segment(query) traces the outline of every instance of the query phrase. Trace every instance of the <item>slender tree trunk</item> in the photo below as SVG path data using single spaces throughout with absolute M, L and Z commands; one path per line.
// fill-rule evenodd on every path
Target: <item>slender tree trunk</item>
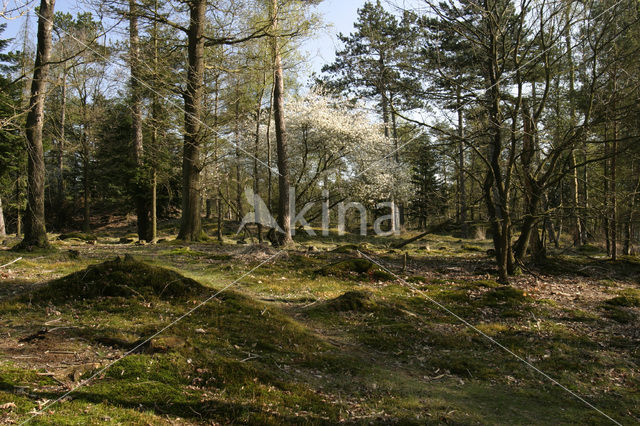
M 0 237 L 4 238 L 5 236 L 6 238 L 6 231 L 4 215 L 2 204 L 2 200 L 0 197 Z
M 267 206 L 271 212 L 273 208 L 272 191 L 272 182 L 273 176 L 271 166 L 272 162 L 271 133 L 271 122 L 273 115 L 274 101 L 273 103 L 274 95 L 275 83 L 270 95 L 269 108 L 268 112 L 266 133 L 267 165 L 268 170 L 267 187 Z
M 640 173 L 638 173 L 637 167 L 636 163 L 632 163 L 632 174 L 635 174 L 636 178 L 636 182 L 631 199 L 631 204 L 628 209 L 625 226 L 625 231 L 623 253 L 625 255 L 631 255 L 633 251 L 633 223 L 634 215 L 640 194 Z
M 235 92 L 235 102 L 234 109 L 235 121 L 234 125 L 235 145 L 235 153 L 236 159 L 235 163 L 236 179 L 236 221 L 241 222 L 244 218 L 242 200 L 243 190 L 242 186 L 241 165 L 242 159 L 240 147 L 240 101 L 239 82 L 236 81 Z
M 571 193 L 570 214 L 573 225 L 573 242 L 574 246 L 580 246 L 584 243 L 582 239 L 583 232 L 581 227 L 582 223 L 578 210 L 579 204 L 579 182 L 575 148 L 572 147 L 569 153 L 570 166 L 571 170 Z M 575 89 L 575 69 L 573 60 L 572 49 L 571 30 L 570 5 L 565 10 L 565 41 L 567 48 L 567 52 L 569 76 L 569 93 L 570 115 L 570 124 L 572 132 L 576 125 L 576 115 L 575 104 L 576 100 Z
M 195 241 L 203 238 L 201 215 L 200 173 L 201 169 L 200 149 L 201 141 L 201 119 L 203 88 L 204 64 L 204 40 L 203 36 L 205 24 L 206 0 L 194 0 L 189 3 L 190 15 L 190 23 L 188 33 L 188 63 L 187 88 L 184 95 L 185 105 L 185 127 L 183 161 L 182 169 L 183 173 L 182 213 L 180 230 L 178 238 L 185 241 Z
M 18 167 L 16 173 L 16 183 L 15 187 L 16 205 L 16 237 L 20 237 L 22 234 L 22 195 L 21 191 L 20 182 L 21 178 L 20 167 Z
M 60 120 L 59 137 L 57 149 L 57 172 L 58 186 L 57 190 L 58 208 L 58 227 L 62 226 L 65 218 L 64 215 L 65 192 L 64 177 L 64 151 L 66 132 L 65 133 L 66 121 L 67 87 L 67 66 L 63 64 L 62 90 L 61 99 L 61 109 Z
M 626 220 L 624 224 L 624 235 L 623 250 L 622 254 L 626 256 L 631 255 L 631 248 L 632 226 L 632 215 L 631 210 L 627 215 Z
M 290 223 L 289 176 L 289 170 L 287 146 L 287 135 L 285 123 L 284 100 L 284 81 L 282 63 L 279 42 L 277 34 L 278 28 L 278 0 L 272 0 L 272 12 L 273 30 L 274 34 L 272 42 L 275 71 L 274 92 L 274 107 L 276 138 L 277 152 L 277 162 L 279 175 L 278 180 L 278 187 L 279 191 L 278 200 L 278 224 L 284 233 L 281 238 L 283 246 L 292 242 Z
M 603 224 L 605 232 L 606 247 L 607 255 L 611 257 L 610 223 L 609 218 L 610 214 L 609 209 L 609 159 L 610 151 L 608 137 L 608 126 L 605 121 L 605 126 L 604 137 L 605 141 L 604 146 L 603 174 L 604 198 L 603 206 L 605 214 L 604 215 L 604 222 Z
M 82 117 L 83 122 L 82 137 L 82 149 L 83 171 L 83 230 L 85 233 L 90 232 L 90 166 L 91 168 L 90 159 L 90 154 L 88 129 L 89 125 L 88 123 L 89 119 L 88 114 L 88 100 L 85 92 L 82 102 Z
M 216 235 L 217 239 L 221 244 L 223 240 L 223 235 L 222 228 L 223 224 L 222 217 L 223 212 L 222 211 L 222 195 L 220 187 L 219 186 L 216 200 L 217 216 L 217 230 Z
M 90 224 L 90 168 L 89 155 L 88 149 L 84 148 L 83 159 L 83 226 L 83 232 L 90 232 L 91 225 Z M 84 144 L 88 143 L 86 140 Z
M 583 244 L 582 239 L 583 232 L 582 232 L 580 216 L 578 212 L 579 200 L 579 188 L 578 171 L 576 163 L 576 154 L 573 148 L 569 154 L 569 158 L 571 171 L 570 179 L 571 185 L 571 191 L 570 214 L 573 225 L 573 242 L 574 246 L 580 246 Z
M 219 109 L 219 75 L 216 74 L 214 82 L 214 109 L 213 113 L 214 127 L 214 158 L 216 166 L 216 186 L 217 184 L 216 199 L 217 225 L 216 236 L 219 243 L 223 243 L 223 235 L 222 228 L 223 224 L 222 199 L 222 186 L 220 172 L 220 168 L 218 152 L 218 131 Z
M 153 170 L 152 175 L 152 182 L 151 193 L 152 197 L 151 204 L 151 229 L 150 242 L 154 244 L 156 243 L 158 238 L 157 235 L 157 174 L 156 170 Z
M 464 136 L 464 129 L 462 103 L 460 89 L 458 88 L 456 93 L 457 98 L 458 138 L 458 164 L 459 172 L 458 185 L 459 207 L 459 221 L 462 228 L 462 233 L 465 238 L 469 238 L 469 233 L 467 221 L 466 187 L 465 176 Z
M 581 222 L 582 240 L 583 244 L 587 243 L 590 234 L 588 230 L 589 222 L 589 188 L 587 184 L 588 180 L 588 168 L 587 166 L 588 156 L 586 136 L 583 135 L 582 146 L 582 160 L 584 164 L 581 169 L 581 177 L 582 183 L 581 187 L 580 208 L 581 213 L 580 218 Z
M 617 195 L 617 166 L 618 144 L 618 127 L 617 118 L 615 118 L 613 122 L 613 135 L 611 159 L 611 239 L 611 257 L 613 261 L 617 260 L 618 251 L 617 250 L 618 239 L 617 237 L 618 225 L 617 214 L 618 216 Z M 614 106 L 614 114 L 618 114 L 615 110 L 615 103 Z
M 158 241 L 157 226 L 157 161 L 155 158 L 152 162 L 151 208 L 150 217 L 151 222 L 150 239 L 150 243 L 154 244 Z M 152 129 L 151 142 L 152 146 L 159 150 L 158 137 L 158 128 L 160 121 L 160 105 L 158 99 L 158 95 L 152 91 L 152 105 L 151 110 L 153 131 Z M 159 59 L 158 46 L 158 22 L 154 20 L 153 27 L 153 69 L 154 81 L 157 77 L 158 73 L 158 63 Z M 157 12 L 158 8 L 158 1 L 154 1 L 154 11 Z
M 53 23 L 55 0 L 41 0 L 39 12 L 37 40 L 37 48 L 28 114 L 26 121 L 26 127 L 28 162 L 28 184 L 27 188 L 28 200 L 25 218 L 25 234 L 20 246 L 25 247 L 35 246 L 44 248 L 49 246 L 45 224 L 44 192 L 45 170 L 42 137 L 45 98 L 50 55 L 52 47 L 51 35 Z
M 142 78 L 142 74 L 140 68 L 140 54 L 138 20 L 138 14 L 136 0 L 129 0 L 129 10 L 130 72 L 131 76 L 130 81 L 132 104 L 131 103 L 133 144 L 133 157 L 137 168 L 136 172 L 135 191 L 134 198 L 136 207 L 137 225 L 137 232 L 140 240 L 153 241 L 149 227 L 149 210 L 147 202 L 147 197 L 148 185 L 145 184 L 144 165 L 143 129 L 142 108 L 142 96 L 140 82 Z
M 258 95 L 256 111 L 256 130 L 254 148 L 253 174 L 254 176 L 254 192 L 255 196 L 259 196 L 260 192 L 260 182 L 258 166 L 258 158 L 260 143 L 260 124 L 262 109 L 262 101 L 266 84 L 266 72 L 263 76 L 263 84 Z M 259 243 L 263 243 L 262 227 L 260 213 L 258 207 L 255 210 L 255 218 Z

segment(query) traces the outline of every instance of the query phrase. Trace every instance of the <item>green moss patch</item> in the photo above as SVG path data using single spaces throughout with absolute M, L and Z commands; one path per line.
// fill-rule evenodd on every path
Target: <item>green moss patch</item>
M 393 275 L 383 270 L 367 259 L 353 258 L 333 263 L 316 271 L 317 274 L 327 276 L 332 276 L 345 279 L 367 280 L 366 279 L 381 281 L 390 281 L 396 279 Z
M 355 253 L 359 251 L 365 253 L 369 252 L 369 245 L 365 243 L 360 244 L 346 244 L 338 247 L 332 250 L 333 253 L 350 254 Z
M 114 260 L 90 266 L 86 269 L 53 281 L 24 298 L 36 302 L 55 301 L 62 302 L 71 299 L 90 299 L 102 297 L 156 297 L 164 299 L 187 297 L 202 293 L 205 288 L 194 280 L 187 278 L 172 270 L 154 266 L 136 260 L 127 255 L 124 259 L 118 257 Z
M 358 312 L 369 311 L 376 306 L 369 292 L 359 291 L 349 291 L 336 298 L 329 300 L 322 304 L 314 307 L 314 310 L 322 310 L 334 312 L 341 312 L 354 311 Z
M 509 286 L 502 286 L 493 289 L 484 294 L 483 298 L 486 304 L 490 306 L 515 306 L 524 304 L 530 301 L 530 299 L 522 290 Z
M 62 234 L 58 237 L 58 240 L 72 240 L 91 241 L 95 241 L 98 239 L 97 238 L 94 234 L 90 234 L 81 232 L 72 232 L 68 233 Z
M 587 244 L 586 244 L 579 247 L 578 250 L 580 253 L 589 254 L 594 254 L 599 252 L 602 250 L 598 247 L 593 245 Z
M 502 286 L 494 280 L 477 280 L 479 281 L 474 281 L 472 284 L 479 287 L 492 288 L 498 288 Z
M 640 298 L 638 297 L 629 296 L 625 295 L 621 295 L 610 299 L 605 302 L 609 305 L 613 306 L 636 307 L 640 307 Z
M 628 308 L 612 305 L 605 303 L 602 307 L 605 317 L 620 323 L 624 324 L 632 322 L 636 319 L 637 315 Z

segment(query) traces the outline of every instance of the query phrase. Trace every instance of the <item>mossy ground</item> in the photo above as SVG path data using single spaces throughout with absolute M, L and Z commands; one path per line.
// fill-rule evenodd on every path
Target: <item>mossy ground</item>
M 116 245 L 121 235 L 100 234 L 97 244 L 88 244 L 78 239 L 55 241 L 56 252 L 20 254 L 24 259 L 0 271 L 0 405 L 14 403 L 0 410 L 0 423 L 19 422 L 122 356 L 127 351 L 181 317 L 212 293 L 238 279 L 234 287 L 178 322 L 135 353 L 119 361 L 65 399 L 32 420 L 37 424 L 334 424 L 340 422 L 363 424 L 604 424 L 609 421 L 440 308 L 435 301 L 582 396 L 624 425 L 640 421 L 639 263 L 627 260 L 614 263 L 598 259 L 594 248 L 553 257 L 548 266 L 514 279 L 512 288 L 498 285 L 491 260 L 483 253 L 490 243 L 433 235 L 399 250 L 391 250 L 393 239 L 330 236 L 324 239 L 310 239 L 269 261 L 276 252 L 266 247 L 238 246 L 231 240 L 183 245 L 169 239 L 155 246 Z M 157 291 L 156 283 L 178 278 L 177 272 L 206 287 L 169 297 Z M 105 260 L 129 254 L 151 266 L 119 269 L 100 267 Z M 75 284 L 93 282 L 108 288 L 113 280 L 141 294 L 91 291 Z M 373 273 L 382 269 L 361 261 L 356 252 L 365 251 L 400 276 Z M 0 265 L 17 258 L 15 253 L 0 250 Z M 18 342 L 46 328 L 42 339 Z M 71 278 L 45 283 L 72 273 Z M 71 259 L 66 250 L 80 252 Z M 171 269 L 167 275 L 155 266 Z

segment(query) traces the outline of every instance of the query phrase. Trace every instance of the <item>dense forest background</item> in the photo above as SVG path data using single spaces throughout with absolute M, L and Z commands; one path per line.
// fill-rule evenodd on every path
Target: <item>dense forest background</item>
M 54 0 L 43 0 L 37 9 L 5 7 L 2 17 L 28 14 L 38 25 L 37 41 L 23 36 L 21 51 L 8 52 L 9 39 L 0 40 L 0 232 L 24 235 L 22 248 L 48 245 L 46 231 L 91 230 L 121 216 L 135 217 L 140 240 L 156 241 L 158 220 L 175 221 L 179 240 L 221 239 L 228 223 L 239 223 L 250 209 L 244 194 L 247 187 L 264 199 L 285 232 L 268 237 L 278 246 L 291 241 L 289 186 L 295 187 L 297 209 L 309 202 L 316 203 L 306 218 L 319 227 L 322 203 L 360 202 L 378 214 L 387 214 L 377 203 L 392 201 L 390 230 L 446 228 L 462 236 L 492 237 L 499 277 L 504 282 L 527 261 L 544 259 L 548 246 L 602 244 L 611 258 L 632 254 L 639 240 L 640 130 L 638 50 L 640 46 L 639 5 L 634 1 L 487 1 L 409 2 L 411 6 L 367 1 L 359 11 L 354 33 L 339 36 L 341 44 L 333 63 L 327 64 L 311 84 L 298 78 L 305 59 L 299 45 L 323 26 L 311 2 L 293 0 L 93 1 L 82 14 L 54 12 Z M 351 211 L 349 230 L 357 233 L 360 219 Z M 256 236 L 261 242 L 268 230 L 258 226 Z

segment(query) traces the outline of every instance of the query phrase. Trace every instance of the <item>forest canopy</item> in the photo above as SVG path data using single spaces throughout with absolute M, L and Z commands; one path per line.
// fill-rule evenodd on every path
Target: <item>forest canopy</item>
M 25 30 L 19 51 L 8 52 L 9 39 L 2 42 L 1 200 L 7 231 L 24 235 L 23 247 L 47 245 L 46 230 L 61 232 L 77 229 L 90 233 L 102 216 L 135 214 L 139 239 L 156 241 L 158 220 L 180 219 L 179 239 L 206 239 L 201 220 L 217 219 L 216 238 L 221 239 L 224 221 L 240 222 L 251 207 L 243 195 L 249 187 L 277 218 L 276 245 L 292 241 L 290 187 L 295 189 L 298 207 L 314 201 L 311 224 L 321 221 L 320 204 L 359 203 L 379 213 L 390 212 L 389 230 L 420 229 L 450 220 L 464 237 L 484 229 L 493 241 L 499 277 L 504 282 L 530 258 L 541 260 L 548 244 L 558 247 L 566 234 L 577 247 L 602 239 L 611 258 L 632 253 L 638 238 L 638 86 L 637 81 L 638 11 L 633 2 L 519 2 L 498 0 L 482 4 L 471 1 L 392 3 L 364 2 L 350 34 L 339 34 L 335 61 L 326 64 L 310 83 L 302 79 L 305 57 L 300 45 L 323 28 L 314 2 L 247 0 L 173 2 L 99 1 L 77 14 L 54 11 L 53 0 L 46 0 L 37 8 L 5 8 L 5 15 L 39 22 L 36 45 Z M 258 224 L 259 240 L 269 230 Z

